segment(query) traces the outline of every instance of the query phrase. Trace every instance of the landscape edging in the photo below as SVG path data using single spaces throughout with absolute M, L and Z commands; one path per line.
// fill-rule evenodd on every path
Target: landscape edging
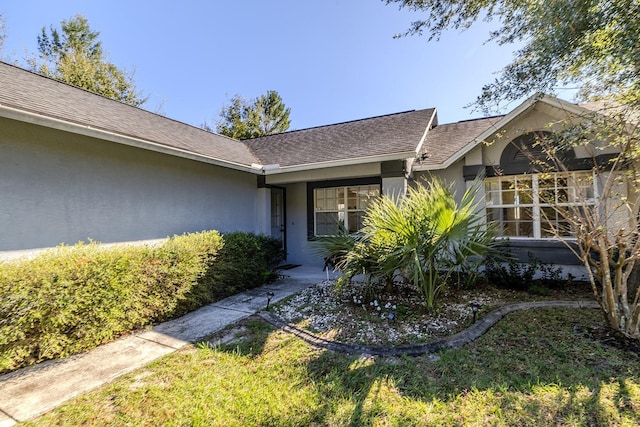
M 368 354 L 374 356 L 399 356 L 406 355 L 415 356 L 432 353 L 449 348 L 457 348 L 476 340 L 506 315 L 516 311 L 538 308 L 582 308 L 595 309 L 600 307 L 596 301 L 541 301 L 539 302 L 524 302 L 503 306 L 492 310 L 468 328 L 454 335 L 425 343 L 394 346 L 371 346 L 351 344 L 327 339 L 288 323 L 274 313 L 266 311 L 260 311 L 256 314 L 273 326 L 294 335 L 313 346 L 347 354 Z

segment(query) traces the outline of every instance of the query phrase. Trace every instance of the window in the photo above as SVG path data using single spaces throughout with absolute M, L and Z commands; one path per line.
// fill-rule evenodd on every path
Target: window
M 593 206 L 595 202 L 595 190 L 592 172 L 571 172 L 567 173 L 553 173 L 505 176 L 485 179 L 485 189 L 487 220 L 495 222 L 498 226 L 498 235 L 503 236 L 536 238 L 553 237 L 553 230 L 557 230 L 561 236 L 571 236 L 576 235 L 558 210 L 563 209 L 581 211 L 584 207 Z
M 369 203 L 380 195 L 380 185 L 354 185 L 354 186 L 320 188 L 313 189 L 314 217 L 314 235 L 318 236 L 323 235 L 332 235 L 337 233 L 341 224 L 350 232 L 355 232 L 361 229 L 365 212 L 369 205 Z

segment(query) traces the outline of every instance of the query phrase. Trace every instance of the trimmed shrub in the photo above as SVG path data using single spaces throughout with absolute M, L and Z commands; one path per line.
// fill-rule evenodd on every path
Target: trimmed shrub
M 59 247 L 28 261 L 2 264 L 0 268 L 0 372 L 44 360 L 68 355 L 94 347 L 123 333 L 149 324 L 156 320 L 168 317 L 176 307 L 178 302 L 186 297 L 222 244 L 221 236 L 215 232 L 173 237 L 162 247 L 141 247 L 121 246 L 105 248 L 93 243 Z
M 267 236 L 238 232 L 226 234 L 223 238 L 216 230 L 172 237 L 161 245 L 152 247 L 120 245 L 105 247 L 94 242 L 58 247 L 29 260 L 0 263 L 0 373 L 49 359 L 63 357 L 90 349 L 130 331 L 173 318 L 243 290 L 261 285 L 274 277 L 275 267 L 285 259 L 280 241 Z
M 209 258 L 209 263 L 195 285 L 191 287 L 185 298 L 179 300 L 178 304 L 172 312 L 170 318 L 174 318 L 221 299 L 245 290 L 260 286 L 276 278 L 276 267 L 284 261 L 285 257 L 281 241 L 266 235 L 246 232 L 230 232 L 222 235 L 223 244 L 219 249 L 215 257 Z
M 213 265 L 217 254 L 223 245 L 219 232 L 211 231 L 170 238 L 164 245 L 158 247 L 124 246 L 103 247 L 93 242 L 55 248 L 30 260 L 0 264 L 0 373 L 48 359 L 63 357 L 89 349 L 127 332 L 174 316 L 182 301 L 189 299 L 190 292 L 199 286 L 200 280 Z
M 285 259 L 280 241 L 267 236 L 238 232 L 221 235 L 215 230 L 172 237 L 158 247 L 120 245 L 105 247 L 94 242 L 58 247 L 29 260 L 0 263 L 0 373 L 49 359 L 63 357 L 90 349 L 130 331 L 171 319 L 245 289 L 259 286 L 274 277 L 275 267 Z
M 259 286 L 275 279 L 275 268 L 284 261 L 285 257 L 281 241 L 272 237 L 261 234 L 239 232 L 223 233 L 224 246 L 219 253 L 215 268 L 208 271 L 204 279 L 208 283 L 216 284 L 210 288 L 215 293 L 211 296 L 219 298 L 236 293 L 241 291 Z

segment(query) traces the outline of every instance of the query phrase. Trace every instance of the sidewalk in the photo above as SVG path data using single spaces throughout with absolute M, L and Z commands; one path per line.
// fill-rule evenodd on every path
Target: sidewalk
M 60 360 L 49 361 L 0 376 L 0 427 L 7 427 L 43 414 L 72 398 L 110 382 L 119 377 L 215 332 L 220 330 L 265 308 L 268 292 L 273 292 L 272 304 L 327 278 L 326 273 L 319 267 L 302 266 L 281 272 L 285 277 L 273 283 L 235 295 L 202 308 L 177 319 L 157 325 L 150 330 L 133 334 L 85 353 Z

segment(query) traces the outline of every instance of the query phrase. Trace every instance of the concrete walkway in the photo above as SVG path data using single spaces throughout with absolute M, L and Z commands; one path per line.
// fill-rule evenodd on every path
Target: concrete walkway
M 214 333 L 265 308 L 268 292 L 273 292 L 272 303 L 304 289 L 327 278 L 326 273 L 319 267 L 298 267 L 283 271 L 284 278 L 268 285 L 238 294 L 202 308 L 175 320 L 160 324 L 150 330 L 133 334 L 85 353 L 60 360 L 49 361 L 0 376 L 0 427 L 7 427 L 36 417 L 55 408 L 67 400 L 108 383 L 121 376 L 175 351 L 206 336 Z

